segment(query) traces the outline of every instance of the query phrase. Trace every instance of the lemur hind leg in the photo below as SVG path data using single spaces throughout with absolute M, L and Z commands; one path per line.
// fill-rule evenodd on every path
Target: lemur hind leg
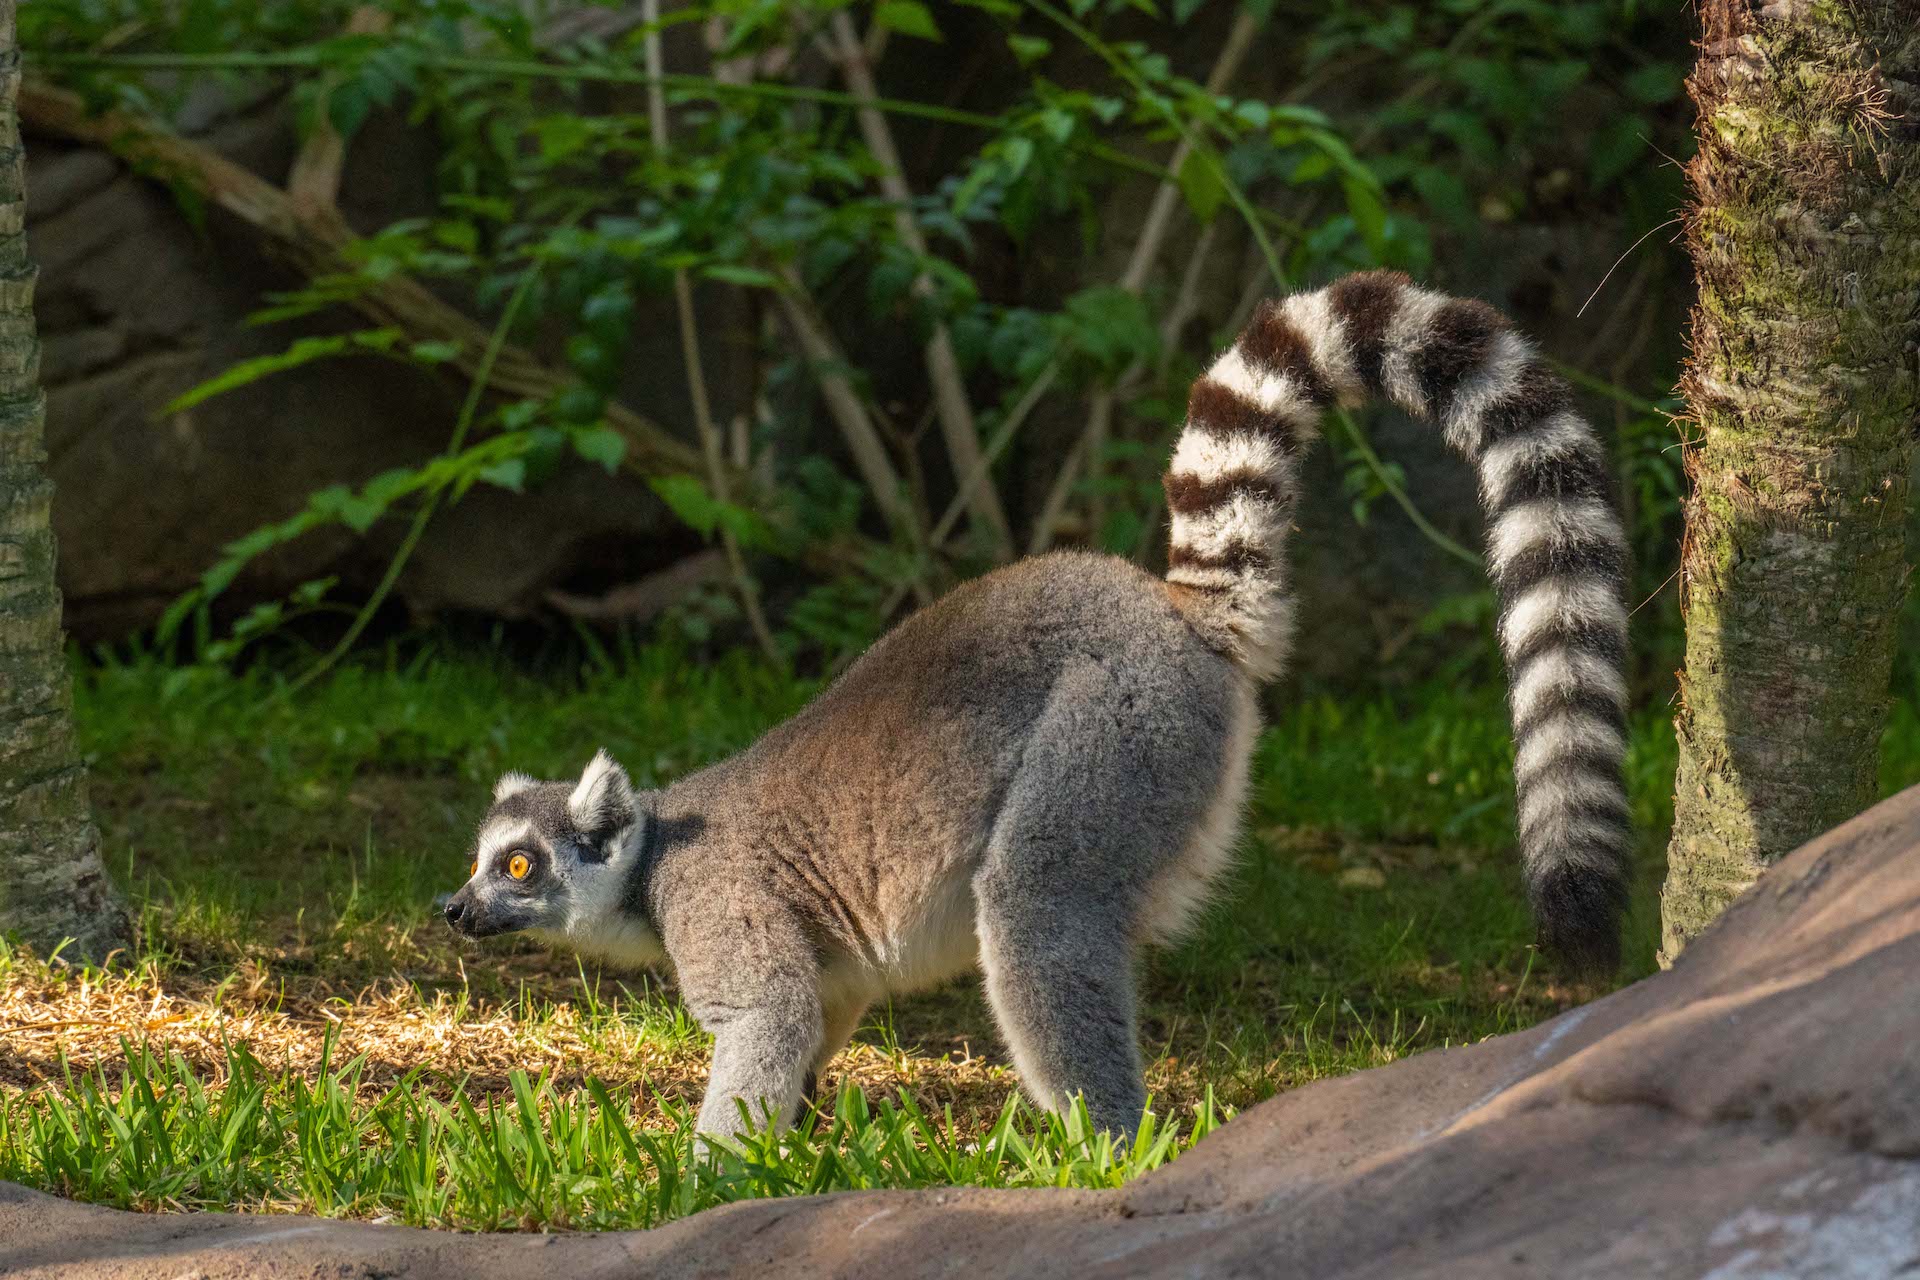
M 1129 664 L 1086 661 L 1064 669 L 1029 737 L 975 875 L 976 927 L 987 995 L 1026 1090 L 1038 1103 L 1058 1111 L 1080 1092 L 1096 1125 L 1123 1137 L 1134 1134 L 1146 1103 L 1137 1028 L 1134 959 L 1168 869 L 1190 844 L 1216 792 L 1232 718 L 1231 686 L 1166 679 Z
M 991 877 L 983 877 L 979 927 L 986 994 L 1026 1092 L 1038 1103 L 1056 1112 L 1066 1109 L 1075 1093 L 1083 1095 L 1095 1126 L 1126 1138 L 1136 1132 L 1146 1100 L 1138 1041 L 1132 946 L 1124 931 L 1091 928 L 1085 913 L 1054 904 L 1032 902 L 1017 890 L 998 888 Z

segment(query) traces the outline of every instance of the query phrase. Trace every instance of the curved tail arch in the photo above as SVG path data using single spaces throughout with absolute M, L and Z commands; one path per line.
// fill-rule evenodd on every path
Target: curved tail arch
M 1301 480 L 1300 464 L 1328 407 L 1382 397 L 1442 431 L 1446 444 L 1475 464 L 1487 517 L 1487 562 L 1500 602 L 1499 638 L 1508 669 L 1515 745 L 1518 831 L 1526 881 L 1543 945 L 1582 972 L 1610 971 L 1619 961 L 1619 922 L 1627 894 L 1630 828 L 1621 768 L 1626 750 L 1626 546 L 1603 445 L 1573 407 L 1569 387 L 1497 310 L 1484 303 L 1421 290 L 1397 271 L 1354 274 L 1320 290 L 1264 304 L 1235 342 L 1192 387 L 1188 416 L 1164 480 L 1171 514 L 1168 589 L 1195 629 L 1259 680 L 1283 670 L 1291 643 L 1294 606 L 1287 579 L 1285 545 Z

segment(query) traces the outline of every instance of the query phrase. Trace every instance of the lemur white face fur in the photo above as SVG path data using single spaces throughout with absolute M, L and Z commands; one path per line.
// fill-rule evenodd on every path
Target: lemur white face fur
M 444 912 L 451 927 L 472 939 L 523 931 L 551 944 L 647 963 L 658 941 L 634 936 L 636 915 L 621 910 L 644 837 L 644 818 L 625 772 L 602 750 L 589 763 L 577 784 L 539 781 L 523 773 L 506 773 L 495 786 L 492 803 L 477 832 L 468 881 L 448 902 Z

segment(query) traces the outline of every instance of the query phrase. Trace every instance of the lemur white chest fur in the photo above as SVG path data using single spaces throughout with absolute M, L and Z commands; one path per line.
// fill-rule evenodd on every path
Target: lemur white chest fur
M 1144 1105 L 1131 963 L 1141 943 L 1174 941 L 1192 924 L 1232 859 L 1259 720 L 1255 688 L 1284 666 L 1295 617 L 1283 554 L 1306 450 L 1326 406 L 1384 395 L 1431 424 L 1477 466 L 1490 519 L 1489 562 L 1502 602 L 1500 637 L 1513 680 L 1519 844 L 1543 941 L 1574 965 L 1611 965 L 1625 885 L 1623 537 L 1611 504 L 1604 452 L 1557 377 L 1491 307 L 1424 292 L 1391 273 L 1368 273 L 1266 307 L 1195 387 L 1165 483 L 1172 526 L 1164 580 L 1112 557 L 1067 552 L 1023 561 L 958 588 L 892 630 L 806 709 L 738 757 L 642 796 L 603 751 L 574 783 L 503 777 L 480 832 L 471 879 L 447 906 L 450 923 L 474 937 L 519 930 L 619 965 L 671 961 L 687 1006 L 715 1036 L 714 1067 L 698 1124 L 709 1135 L 735 1132 L 741 1099 L 776 1123 L 792 1117 L 807 1081 L 847 1039 L 870 1001 L 976 968 L 1024 1087 L 1050 1108 L 1083 1093 L 1098 1125 L 1129 1135 Z

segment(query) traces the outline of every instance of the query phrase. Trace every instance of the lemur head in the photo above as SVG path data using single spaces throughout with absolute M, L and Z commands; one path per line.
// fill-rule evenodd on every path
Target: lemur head
M 542 782 L 522 773 L 506 773 L 495 786 L 492 803 L 477 832 L 468 881 L 448 902 L 444 912 L 451 927 L 470 938 L 531 930 L 557 942 L 598 932 L 621 906 L 632 864 L 638 855 L 643 817 L 626 773 L 602 750 L 593 757 L 578 782 Z

